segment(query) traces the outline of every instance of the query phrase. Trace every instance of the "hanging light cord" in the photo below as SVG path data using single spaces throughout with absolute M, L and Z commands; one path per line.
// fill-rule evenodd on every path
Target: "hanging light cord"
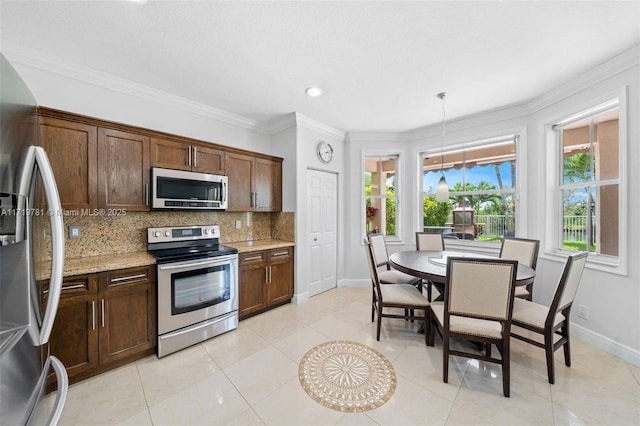
M 441 92 L 436 96 L 442 100 L 442 106 L 441 139 L 441 173 L 444 177 L 444 154 L 443 150 L 446 131 L 445 120 L 445 100 L 446 92 Z

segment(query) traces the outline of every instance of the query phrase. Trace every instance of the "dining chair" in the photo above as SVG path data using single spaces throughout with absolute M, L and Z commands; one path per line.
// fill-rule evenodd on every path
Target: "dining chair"
M 410 284 L 382 285 L 379 279 L 378 269 L 375 264 L 372 245 L 368 241 L 365 245 L 366 256 L 368 261 L 371 280 L 374 294 L 372 302 L 372 312 L 377 313 L 377 323 L 376 340 L 380 341 L 381 325 L 382 318 L 396 318 L 423 321 L 425 325 L 428 318 L 428 313 L 429 303 L 425 297 L 417 288 Z M 385 312 L 385 308 L 397 308 L 404 309 L 404 315 L 396 313 Z M 427 326 L 425 329 L 425 345 L 429 339 Z M 415 311 L 423 311 L 423 316 L 419 316 L 415 315 Z M 374 317 L 372 313 L 372 322 L 374 321 Z
M 411 284 L 421 289 L 422 284 L 422 279 L 413 276 L 390 268 L 385 239 L 383 234 L 368 234 L 368 243 L 370 244 L 376 269 L 384 267 L 383 271 L 378 273 L 380 283 L 385 284 Z
M 436 233 L 416 232 L 416 249 L 419 251 L 444 251 L 445 249 L 443 233 Z M 426 284 L 427 290 L 427 298 L 430 303 L 432 300 L 432 288 L 435 286 L 439 293 L 443 293 L 444 286 L 440 284 L 436 284 L 429 280 L 424 280 L 422 284 Z
M 435 302 L 430 304 L 429 335 L 428 345 L 433 346 L 436 331 L 442 336 L 443 346 L 443 382 L 448 383 L 448 364 L 450 355 L 467 357 L 501 365 L 504 397 L 510 397 L 510 330 L 518 261 L 513 260 L 458 257 L 448 258 L 444 302 Z M 482 344 L 486 347 L 485 353 L 451 349 L 451 338 L 462 339 Z M 501 358 L 491 357 L 491 345 L 496 345 Z
M 511 336 L 538 347 L 545 349 L 548 377 L 549 383 L 554 384 L 555 380 L 554 367 L 554 352 L 562 346 L 564 350 L 565 365 L 571 367 L 569 322 L 571 309 L 587 259 L 587 251 L 571 255 L 567 258 L 550 306 L 546 306 L 522 299 L 516 299 L 514 303 L 512 325 L 543 335 L 544 339 L 543 343 L 518 333 L 518 329 L 511 329 Z
M 537 262 L 540 241 L 538 240 L 509 237 L 503 237 L 499 257 L 505 259 L 514 259 L 523 264 L 535 270 Z M 532 301 L 532 292 L 533 282 L 524 286 L 520 286 L 516 287 L 515 297 Z

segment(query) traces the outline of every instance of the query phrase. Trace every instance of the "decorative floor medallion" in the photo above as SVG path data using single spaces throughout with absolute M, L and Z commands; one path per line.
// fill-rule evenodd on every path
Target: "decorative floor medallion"
M 394 393 L 396 386 L 396 375 L 391 363 L 381 354 L 370 347 L 359 343 L 348 341 L 332 341 L 316 346 L 306 353 L 299 366 L 299 379 L 303 388 L 309 396 L 322 405 L 335 410 L 345 412 L 359 412 L 371 410 L 380 406 L 387 402 Z

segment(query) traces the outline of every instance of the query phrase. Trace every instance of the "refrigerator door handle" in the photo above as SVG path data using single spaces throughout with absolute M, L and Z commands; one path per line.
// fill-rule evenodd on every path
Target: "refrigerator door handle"
M 47 424 L 51 426 L 56 426 L 61 418 L 66 400 L 69 385 L 68 382 L 68 378 L 66 370 L 63 364 L 54 356 L 50 356 L 51 365 L 55 372 L 58 386 L 54 408 L 50 416 Z
M 34 172 L 36 165 L 41 174 L 48 206 L 48 214 L 50 219 L 51 233 L 51 269 L 48 300 L 41 326 L 36 339 L 40 345 L 48 342 L 55 318 L 62 288 L 64 260 L 64 238 L 62 210 L 54 174 L 46 153 L 42 147 L 30 146 L 26 156 L 25 167 L 26 172 L 21 176 L 20 187 L 20 193 L 25 194 L 30 193 L 34 179 Z

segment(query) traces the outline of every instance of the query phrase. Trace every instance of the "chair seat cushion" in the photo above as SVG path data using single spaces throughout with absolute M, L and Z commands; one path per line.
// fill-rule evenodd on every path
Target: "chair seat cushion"
M 416 284 L 422 281 L 421 279 L 404 273 L 396 270 L 386 270 L 379 273 L 379 277 L 380 283 L 385 284 Z
M 452 315 L 450 317 L 450 332 L 463 334 L 471 336 L 475 336 L 487 338 L 502 339 L 502 327 L 500 322 L 488 320 L 471 318 Z M 444 305 L 441 303 L 431 303 L 431 310 L 442 326 L 444 323 Z
M 515 289 L 515 297 L 524 298 L 530 297 L 529 296 L 529 290 L 528 292 L 525 286 L 517 286 Z
M 522 299 L 516 298 L 514 301 L 513 313 L 512 318 L 512 323 L 516 324 L 519 323 L 535 327 L 541 330 L 544 330 L 546 318 L 549 312 L 549 307 Z M 554 326 L 556 326 L 565 320 L 564 314 L 558 313 L 555 318 Z
M 393 304 L 408 306 L 425 307 L 429 305 L 429 303 L 424 295 L 412 285 L 408 284 L 397 284 L 395 285 L 381 285 L 380 288 L 382 299 L 384 305 Z

